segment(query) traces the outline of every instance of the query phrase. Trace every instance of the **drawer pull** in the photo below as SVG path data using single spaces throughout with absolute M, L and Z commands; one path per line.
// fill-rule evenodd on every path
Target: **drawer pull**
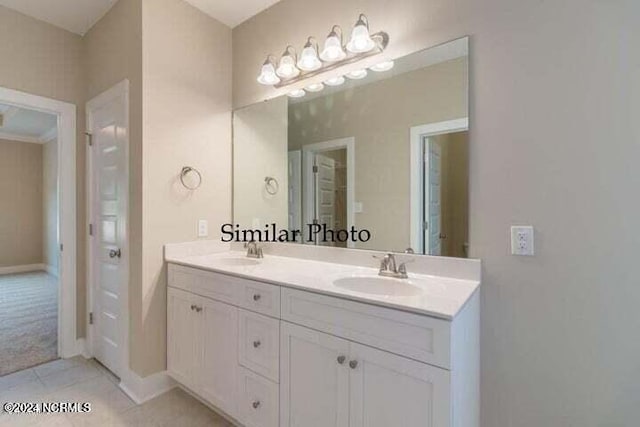
M 253 341 L 253 347 L 256 348 L 260 347 L 261 343 L 261 341 L 257 340 L 255 341 Z
M 254 294 L 253 296 L 253 300 L 257 302 L 261 299 L 261 295 L 259 294 Z
M 358 365 L 358 361 L 356 360 L 351 360 L 349 363 L 350 368 L 355 370 Z
M 252 402 L 252 405 L 254 409 L 258 409 L 260 407 L 261 403 L 259 400 Z
M 337 361 L 340 365 L 344 364 L 345 360 L 346 360 L 346 356 L 341 355 L 337 357 Z

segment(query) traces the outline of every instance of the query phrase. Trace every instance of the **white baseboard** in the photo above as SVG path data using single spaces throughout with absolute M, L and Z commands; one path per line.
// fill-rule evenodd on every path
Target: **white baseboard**
M 27 265 L 20 265 L 14 266 L 0 267 L 0 275 L 28 272 L 35 271 L 46 271 L 46 268 L 45 264 L 31 264 Z
M 119 386 L 136 404 L 141 404 L 158 396 L 170 390 L 176 386 L 175 381 L 166 372 L 160 372 L 143 378 L 130 371 L 122 377 Z
M 76 341 L 75 352 L 77 353 L 74 355 L 82 355 L 85 359 L 89 359 L 93 356 L 88 352 L 87 346 L 87 343 L 85 338 L 78 338 Z
M 58 276 L 58 268 L 54 266 L 50 265 L 45 265 L 45 271 L 47 271 L 47 273 L 57 278 Z

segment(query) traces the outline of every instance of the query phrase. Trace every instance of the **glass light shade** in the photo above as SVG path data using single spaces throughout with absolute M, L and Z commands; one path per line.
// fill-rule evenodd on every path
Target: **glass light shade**
M 359 70 L 355 70 L 348 73 L 346 75 L 348 78 L 356 80 L 365 78 L 368 74 L 368 73 L 366 69 L 363 69 Z
M 352 33 L 351 38 L 347 45 L 347 50 L 353 53 L 363 53 L 368 52 L 375 48 L 375 43 L 370 36 L 368 27 L 360 20 L 353 29 Z
M 342 46 L 341 40 L 335 32 L 330 33 L 325 42 L 324 48 L 320 54 L 320 58 L 324 61 L 329 62 L 333 62 L 341 60 L 346 57 L 346 53 Z
M 286 53 L 281 57 L 279 65 L 275 73 L 280 77 L 286 79 L 292 78 L 297 76 L 300 74 L 300 70 L 296 67 L 294 57 L 290 54 Z
M 322 64 L 318 57 L 316 49 L 309 41 L 305 46 L 301 54 L 297 64 L 298 68 L 305 71 L 313 71 L 321 68 Z
M 338 76 L 327 80 L 324 83 L 329 86 L 339 86 L 345 83 L 345 78 L 342 76 Z
M 309 92 L 319 92 L 323 90 L 324 89 L 324 85 L 321 83 L 315 83 L 305 87 L 305 90 Z
M 300 89 L 296 90 L 295 90 L 288 93 L 288 96 L 292 98 L 300 98 L 305 96 L 306 94 L 306 92 L 304 90 Z
M 260 84 L 267 85 L 274 85 L 280 83 L 280 78 L 276 74 L 274 66 L 269 60 L 263 64 L 259 78 L 258 76 L 257 80 Z
M 383 72 L 391 70 L 394 66 L 394 61 L 386 61 L 379 63 L 369 68 L 373 71 L 378 72 Z

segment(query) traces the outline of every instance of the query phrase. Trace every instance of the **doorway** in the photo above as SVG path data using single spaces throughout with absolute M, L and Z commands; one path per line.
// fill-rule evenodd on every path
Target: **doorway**
M 0 233 L 4 237 L 0 243 L 0 322 L 3 326 L 0 344 L 0 376 L 40 364 L 59 357 L 67 358 L 78 354 L 80 349 L 76 335 L 76 196 L 75 179 L 76 107 L 68 103 L 0 87 L 0 134 L 4 176 L 0 181 L 1 196 L 10 202 L 3 205 L 0 215 Z
M 121 379 L 128 367 L 128 291 L 129 249 L 128 241 L 129 139 L 128 107 L 129 103 L 129 82 L 125 80 L 88 102 L 86 107 L 87 119 L 86 127 L 89 147 L 87 156 L 89 239 L 88 250 L 89 320 L 88 337 L 90 354 Z

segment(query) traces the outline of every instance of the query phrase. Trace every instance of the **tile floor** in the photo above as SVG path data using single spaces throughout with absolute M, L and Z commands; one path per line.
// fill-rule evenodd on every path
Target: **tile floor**
M 53 361 L 36 367 L 0 377 L 0 406 L 6 402 L 91 402 L 92 408 L 90 413 L 21 415 L 5 414 L 0 408 L 0 427 L 42 426 L 61 427 L 78 426 L 107 427 L 142 426 L 231 427 L 232 425 L 183 391 L 177 388 L 141 405 L 137 405 L 122 392 L 117 385 L 117 380 L 110 372 L 94 361 L 77 357 L 70 359 Z

